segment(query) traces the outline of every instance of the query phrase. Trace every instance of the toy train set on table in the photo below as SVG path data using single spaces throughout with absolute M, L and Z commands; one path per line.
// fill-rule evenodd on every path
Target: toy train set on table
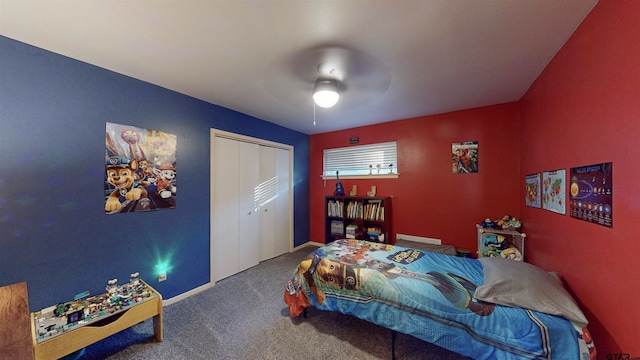
M 41 342 L 82 326 L 97 323 L 110 315 L 125 311 L 131 307 L 157 296 L 145 282 L 139 279 L 139 273 L 131 274 L 129 283 L 118 286 L 117 279 L 109 280 L 104 294 L 91 296 L 88 291 L 76 295 L 72 301 L 62 303 L 43 309 L 35 314 L 34 321 L 37 342 Z

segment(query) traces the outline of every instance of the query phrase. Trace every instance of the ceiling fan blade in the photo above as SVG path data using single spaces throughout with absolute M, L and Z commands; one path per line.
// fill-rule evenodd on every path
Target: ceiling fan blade
M 382 62 L 363 52 L 343 46 L 331 45 L 322 45 L 306 49 L 286 59 L 282 59 L 269 68 L 264 81 L 266 90 L 284 102 L 304 104 L 311 101 L 311 95 L 315 81 L 319 79 L 336 79 L 339 85 L 340 100 L 337 106 L 358 106 L 373 100 L 385 92 L 390 84 L 390 77 L 389 72 Z

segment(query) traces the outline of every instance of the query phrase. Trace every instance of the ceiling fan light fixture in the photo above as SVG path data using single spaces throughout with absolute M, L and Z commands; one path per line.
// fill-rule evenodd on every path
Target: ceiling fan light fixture
M 335 105 L 339 101 L 338 85 L 336 80 L 324 80 L 318 79 L 315 83 L 313 94 L 314 101 L 317 106 L 325 108 L 329 108 Z

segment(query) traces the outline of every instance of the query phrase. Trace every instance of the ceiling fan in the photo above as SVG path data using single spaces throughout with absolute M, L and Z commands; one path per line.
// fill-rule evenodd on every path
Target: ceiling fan
M 303 106 L 307 104 L 314 107 L 314 119 L 317 104 L 322 109 L 328 109 L 335 105 L 335 109 L 352 109 L 374 100 L 382 95 L 388 88 L 390 84 L 390 77 L 389 72 L 382 62 L 370 55 L 358 50 L 344 46 L 334 45 L 320 45 L 306 49 L 274 63 L 265 76 L 265 84 L 268 91 L 281 100 L 294 105 Z M 330 102 L 326 103 L 313 102 L 315 94 L 321 91 L 333 93 Z

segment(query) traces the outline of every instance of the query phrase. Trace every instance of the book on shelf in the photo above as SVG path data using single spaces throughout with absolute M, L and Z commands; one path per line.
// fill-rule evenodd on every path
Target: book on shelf
M 378 201 L 378 202 L 366 204 L 365 206 L 364 215 L 364 219 L 368 220 L 377 221 L 384 221 L 384 206 L 382 206 L 382 203 Z
M 362 204 L 361 202 L 354 201 L 350 201 L 348 205 L 347 204 L 347 209 L 346 213 L 348 218 L 362 218 L 363 209 Z
M 343 217 L 343 204 L 341 201 L 337 200 L 329 200 L 327 204 L 327 216 L 332 217 Z

